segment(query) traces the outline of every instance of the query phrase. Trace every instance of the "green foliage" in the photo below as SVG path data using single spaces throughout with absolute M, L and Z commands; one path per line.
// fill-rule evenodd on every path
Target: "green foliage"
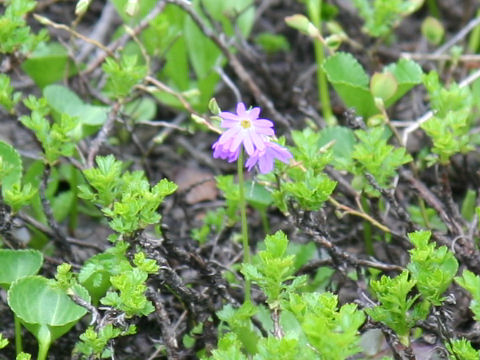
M 271 336 L 260 339 L 258 346 L 258 353 L 253 358 L 253 360 L 291 360 L 289 359 L 308 360 L 315 359 L 316 355 L 313 350 L 303 347 L 296 338 L 289 336 L 278 338 Z
M 12 284 L 8 292 L 8 304 L 22 323 L 37 339 L 39 346 L 38 360 L 46 360 L 49 348 L 52 342 L 69 331 L 86 313 L 86 309 L 74 303 L 67 295 L 64 290 L 59 287 L 54 280 L 50 280 L 40 276 L 27 276 L 21 278 Z M 87 290 L 77 286 L 78 294 L 85 301 L 89 303 L 90 299 Z
M 248 358 L 242 353 L 241 348 L 242 344 L 234 333 L 229 333 L 219 339 L 218 348 L 212 351 L 212 356 L 210 357 L 203 358 L 203 360 L 223 360 L 227 359 L 232 360 L 247 360 Z
M 129 234 L 151 225 L 158 223 L 161 217 L 157 210 L 166 196 L 171 194 L 178 188 L 174 183 L 164 179 L 152 187 L 142 171 L 128 172 L 121 174 L 123 165 L 121 161 L 116 160 L 113 155 L 104 157 L 98 156 L 96 160 L 97 168 L 86 169 L 83 174 L 95 191 L 85 185 L 79 187 L 79 196 L 101 206 L 104 214 L 111 219 L 109 224 L 116 232 Z
M 111 285 L 110 278 L 112 276 L 117 275 L 123 272 L 131 270 L 131 266 L 126 257 L 126 252 L 128 247 L 127 243 L 121 241 L 117 241 L 114 246 L 108 249 L 104 252 L 96 255 L 87 260 L 78 274 L 78 280 L 89 292 L 92 297 L 92 301 L 95 305 L 104 296 Z
M 59 43 L 55 42 L 41 42 L 30 55 L 28 59 L 21 64 L 22 68 L 34 81 L 39 87 L 43 88 L 48 85 L 68 77 L 75 74 L 77 70 L 73 61 L 69 61 L 69 56 L 66 48 Z
M 480 276 L 477 275 L 468 270 L 464 270 L 461 277 L 456 277 L 455 280 L 458 284 L 467 290 L 472 296 L 472 300 L 470 304 L 470 308 L 474 314 L 474 318 L 476 321 L 480 321 Z
M 9 342 L 8 339 L 4 338 L 2 333 L 0 333 L 0 349 L 1 349 L 7 346 Z
M 305 276 L 293 277 L 294 269 L 294 255 L 286 255 L 288 240 L 286 236 L 283 232 L 279 231 L 272 235 L 267 235 L 265 242 L 266 249 L 258 253 L 258 259 L 251 264 L 243 264 L 242 271 L 246 278 L 257 284 L 262 290 L 267 297 L 267 302 L 271 308 L 279 307 L 279 302 L 284 298 L 286 293 L 291 292 L 305 284 L 306 280 Z M 290 284 L 285 283 L 289 280 L 293 280 Z
M 435 112 L 434 116 L 422 124 L 422 128 L 432 140 L 433 144 L 432 152 L 438 156 L 438 161 L 443 164 L 447 164 L 451 156 L 457 153 L 467 153 L 473 149 L 469 132 L 471 128 L 473 99 L 471 91 L 466 87 L 461 88 L 455 83 L 451 84 L 448 89 L 444 87 L 440 84 L 438 73 L 432 71 L 424 77 L 424 82 L 429 94 L 432 108 Z
M 325 60 L 323 67 L 329 81 L 346 105 L 355 109 L 358 114 L 365 117 L 370 117 L 380 112 L 375 103 L 375 96 L 369 86 L 369 77 L 359 62 L 349 53 L 339 52 Z M 402 97 L 413 87 L 422 82 L 422 71 L 419 65 L 412 61 L 406 59 L 402 59 L 395 63 L 391 64 L 383 68 L 382 77 L 388 77 L 394 84 L 393 89 L 389 89 L 390 94 L 384 99 L 384 103 L 387 108 L 392 105 Z
M 444 299 L 441 295 L 447 290 L 458 270 L 458 262 L 452 252 L 451 253 L 445 245 L 438 248 L 435 247 L 435 243 L 429 241 L 431 234 L 429 231 L 418 231 L 408 235 L 415 248 L 409 251 L 411 258 L 408 268 L 413 278 L 416 282 L 416 286 L 423 298 L 435 306 L 440 306 Z
M 364 173 L 367 172 L 374 176 L 376 180 L 381 187 L 387 187 L 391 185 L 391 180 L 396 174 L 396 169 L 406 163 L 412 160 L 411 156 L 407 154 L 405 148 L 396 148 L 391 145 L 387 144 L 388 137 L 383 127 L 377 127 L 366 130 L 356 130 L 354 134 L 358 137 L 359 141 L 355 146 L 352 156 L 356 161 L 356 166 L 353 171 L 358 176 L 363 176 Z M 368 183 L 364 180 L 362 186 L 365 191 L 371 195 L 378 196 L 378 192 Z
M 4 14 L 0 16 L 0 54 L 9 54 L 19 50 L 23 52 L 28 52 L 34 49 L 39 42 L 46 39 L 47 33 L 44 29 L 37 35 L 31 34 L 30 29 L 25 20 L 25 15 L 33 10 L 36 6 L 36 2 L 32 0 L 12 0 L 7 3 Z
M 417 10 L 423 4 L 423 0 L 354 0 L 353 2 L 359 11 L 359 13 L 365 22 L 364 29 L 369 35 L 376 37 L 383 37 L 387 35 L 400 23 L 403 18 Z
M 115 338 L 122 336 L 132 335 L 136 333 L 136 326 L 131 325 L 124 330 L 115 327 L 111 324 L 108 324 L 97 331 L 91 326 L 86 329 L 84 333 L 80 335 L 80 341 L 75 345 L 74 353 L 83 354 L 82 359 L 90 359 L 94 358 L 96 359 L 111 358 L 113 354 L 108 344 Z
M 480 356 L 480 351 L 476 350 L 468 340 L 463 338 L 461 339 L 456 339 L 445 345 L 449 353 L 449 360 L 477 360 Z
M 235 309 L 229 304 L 217 313 L 219 319 L 228 324 L 229 331 L 220 337 L 218 347 L 209 359 L 246 359 L 245 352 L 254 360 L 272 359 L 311 359 L 342 360 L 360 352 L 358 330 L 365 320 L 365 315 L 352 304 L 347 304 L 339 308 L 337 297 L 330 293 L 300 293 L 307 279 L 301 276 L 293 276 L 295 269 L 296 255 L 287 255 L 288 240 L 284 233 L 278 232 L 265 238 L 265 250 L 260 251 L 252 264 L 243 264 L 242 271 L 246 278 L 257 284 L 266 296 L 269 309 L 260 308 L 247 301 L 239 309 Z M 284 331 L 285 336 L 279 338 L 271 336 L 262 337 L 254 328 L 251 319 L 255 314 L 267 330 L 272 330 L 272 325 L 268 323 L 268 316 L 277 317 L 277 330 Z
M 20 250 L 4 249 L 0 249 L 0 261 L 3 265 L 0 269 L 0 286 L 7 288 L 15 281 L 23 277 L 37 274 L 43 263 L 43 256 L 41 252 L 31 249 Z
M 203 225 L 199 228 L 193 229 L 191 234 L 193 239 L 197 240 L 200 244 L 204 244 L 208 240 L 208 236 L 213 232 L 217 233 L 223 228 L 225 221 L 225 208 L 220 207 L 214 211 L 207 211 L 207 212 L 203 221 Z
M 368 86 L 369 82 L 369 78 L 365 71 L 358 61 L 349 53 L 339 52 L 325 60 L 323 67 L 329 81 L 333 86 L 336 91 L 347 106 L 355 108 L 356 112 L 360 115 L 368 117 L 379 112 L 375 105 L 373 97 Z
M 302 167 L 294 167 L 288 168 L 287 173 L 291 181 L 285 181 L 280 183 L 280 188 L 274 191 L 272 195 L 275 203 L 282 211 L 286 212 L 288 207 L 287 204 L 290 199 L 294 200 L 303 208 L 307 210 L 317 210 L 321 208 L 324 203 L 335 189 L 336 183 L 323 173 L 324 167 L 331 161 L 332 157 L 331 151 L 320 147 L 320 134 L 308 128 L 302 131 L 292 131 L 292 137 L 296 147 L 290 148 L 295 159 L 303 165 Z
M 239 188 L 238 184 L 234 183 L 234 177 L 231 175 L 223 175 L 215 177 L 218 189 L 221 190 L 226 200 L 226 208 L 218 213 L 221 215 L 224 211 L 230 223 L 235 223 L 238 217 L 237 212 L 239 208 Z M 265 187 L 257 183 L 251 182 L 245 182 L 244 192 L 246 202 L 251 206 L 261 211 L 265 211 L 268 206 L 273 202 L 270 194 L 265 188 Z M 223 215 L 218 219 L 216 220 L 209 218 L 208 222 L 212 225 L 217 227 L 223 220 Z M 207 229 L 202 229 L 203 233 L 208 235 Z
M 78 95 L 68 88 L 64 86 L 55 84 L 44 87 L 43 94 L 52 111 L 53 118 L 58 120 L 64 114 L 78 119 L 77 125 L 71 134 L 75 140 L 79 140 L 95 131 L 107 120 L 109 109 L 108 107 L 104 106 L 93 105 L 86 103 L 78 97 Z
M 239 309 L 235 309 L 229 304 L 223 307 L 224 308 L 216 313 L 219 319 L 228 324 L 229 329 L 235 334 L 237 339 L 240 340 L 247 352 L 253 354 L 257 352 L 257 345 L 259 340 L 259 336 L 254 330 L 251 320 L 252 316 L 257 312 L 257 308 L 250 302 L 245 302 Z
M 112 306 L 124 312 L 127 317 L 147 315 L 154 311 L 153 304 L 145 297 L 146 286 L 146 282 L 148 275 L 158 272 L 158 266 L 154 260 L 147 259 L 143 253 L 136 253 L 134 259 L 134 263 L 136 267 L 130 266 L 127 270 L 126 268 L 120 273 L 116 275 L 110 276 L 110 280 L 111 284 L 116 291 L 110 291 L 99 301 L 103 304 Z
M 428 314 L 430 305 L 426 302 L 422 302 L 415 304 L 419 296 L 409 296 L 416 283 L 414 279 L 411 279 L 408 271 L 404 271 L 393 279 L 387 276 L 382 276 L 380 280 L 373 280 L 370 284 L 373 292 L 380 304 L 372 308 L 366 309 L 367 314 L 377 321 L 384 323 L 397 333 L 404 344 L 409 344 L 409 332 L 415 325 L 417 321 L 425 319 Z
M 13 88 L 10 84 L 10 77 L 4 74 L 0 74 L 0 106 L 4 107 L 8 111 L 13 114 L 14 108 L 19 101 L 22 95 L 20 92 L 14 92 Z
M 0 184 L 2 187 L 2 193 L 4 197 L 5 191 L 11 189 L 14 185 L 19 183 L 21 179 L 22 173 L 22 161 L 20 156 L 16 150 L 10 145 L 0 140 Z
M 358 330 L 365 320 L 365 316 L 363 312 L 358 310 L 355 304 L 346 304 L 338 308 L 338 299 L 336 295 L 327 292 L 321 294 L 317 293 L 291 294 L 288 306 L 299 322 L 308 340 L 318 353 L 321 359 L 330 360 L 342 360 L 360 352 Z
M 290 51 L 290 45 L 286 37 L 279 35 L 272 34 L 265 32 L 257 35 L 254 40 L 256 44 L 260 46 L 267 54 L 273 54 L 282 51 Z
M 30 183 L 22 184 L 22 173 L 23 167 L 21 158 L 17 151 L 13 147 L 6 143 L 0 141 L 0 178 L 1 194 L 6 204 L 10 206 L 13 212 L 16 213 L 24 206 L 30 202 L 37 192 L 37 191 Z
M 105 90 L 110 97 L 114 99 L 127 97 L 126 96 L 131 92 L 133 87 L 141 81 L 147 74 L 147 68 L 143 65 L 137 65 L 137 56 L 123 55 L 120 62 L 118 62 L 111 58 L 107 58 L 102 68 L 108 76 L 107 84 Z
M 35 135 L 41 144 L 43 149 L 46 163 L 52 165 L 57 161 L 60 156 L 72 156 L 75 151 L 75 145 L 73 133 L 74 129 L 78 126 L 78 118 L 63 113 L 59 119 L 54 120 L 52 125 L 46 117 L 50 113 L 50 109 L 45 98 L 38 99 L 33 96 L 30 96 L 24 100 L 24 104 L 31 110 L 31 116 L 22 116 L 20 120 L 24 126 L 30 129 Z
M 445 29 L 442 23 L 437 19 L 435 17 L 429 16 L 422 22 L 421 30 L 422 34 L 428 41 L 430 43 L 434 45 L 438 45 L 442 42 L 445 33 Z
M 16 360 L 29 360 L 31 359 L 31 355 L 27 353 L 22 352 L 20 353 L 16 356 Z

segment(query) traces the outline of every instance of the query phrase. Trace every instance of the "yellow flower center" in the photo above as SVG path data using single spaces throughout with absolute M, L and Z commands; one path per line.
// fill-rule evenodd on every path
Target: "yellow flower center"
M 251 121 L 248 119 L 242 119 L 240 123 L 243 128 L 247 129 L 251 127 Z

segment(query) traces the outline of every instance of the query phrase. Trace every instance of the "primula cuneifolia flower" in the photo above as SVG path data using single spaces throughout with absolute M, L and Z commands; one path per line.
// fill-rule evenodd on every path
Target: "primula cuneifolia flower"
M 220 126 L 226 130 L 212 146 L 214 158 L 220 158 L 232 162 L 238 160 L 242 144 L 249 156 L 245 165 L 249 171 L 257 164 L 261 173 L 267 173 L 273 170 L 275 158 L 287 164 L 293 156 L 287 149 L 271 141 L 271 136 L 274 136 L 273 124 L 270 120 L 264 119 L 259 119 L 260 111 L 260 107 L 255 107 L 251 109 L 247 110 L 243 103 L 237 103 L 236 114 L 229 112 L 222 112 L 218 115 L 223 119 Z
M 270 172 L 273 170 L 275 159 L 277 159 L 287 164 L 288 164 L 290 159 L 293 158 L 292 154 L 285 148 L 273 142 L 266 142 L 264 150 L 257 149 L 247 160 L 245 165 L 249 172 L 257 163 L 259 168 L 260 173 L 265 174 Z
M 247 154 L 251 156 L 256 149 L 264 149 L 265 143 L 263 136 L 274 136 L 273 124 L 270 120 L 258 118 L 261 109 L 257 107 L 247 110 L 243 103 L 238 103 L 236 110 L 236 114 L 229 112 L 222 112 L 218 115 L 222 118 L 221 127 L 227 129 L 220 137 L 214 145 L 214 149 L 217 150 L 218 157 L 223 158 L 227 152 L 234 154 L 238 153 L 242 143 Z

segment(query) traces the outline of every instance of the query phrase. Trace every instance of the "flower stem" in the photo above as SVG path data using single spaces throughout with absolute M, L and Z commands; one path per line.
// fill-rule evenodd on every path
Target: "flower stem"
M 330 101 L 327 79 L 322 67 L 325 57 L 325 53 L 324 44 L 315 38 L 314 44 L 314 48 L 317 66 L 317 83 L 319 95 L 319 100 L 321 104 L 324 119 L 328 126 L 332 126 L 336 125 L 336 120 L 333 113 Z M 311 22 L 320 32 L 322 23 L 321 14 L 322 4 L 323 0 L 309 0 L 307 3 L 307 12 Z
M 246 212 L 245 189 L 243 167 L 244 159 L 243 149 L 242 149 L 238 158 L 237 163 L 237 167 L 239 187 L 239 202 L 241 217 L 242 242 L 243 244 L 243 260 L 245 264 L 250 264 L 250 253 L 248 235 L 248 228 Z M 250 281 L 246 279 L 245 282 L 245 303 L 251 302 L 251 288 Z
M 22 331 L 20 319 L 14 314 L 14 321 L 15 335 L 15 339 L 16 353 L 17 355 L 23 352 L 22 341 Z

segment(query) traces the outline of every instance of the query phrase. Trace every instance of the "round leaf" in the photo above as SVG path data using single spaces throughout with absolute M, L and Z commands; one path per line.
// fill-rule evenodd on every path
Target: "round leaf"
M 380 98 L 385 101 L 392 97 L 396 93 L 398 86 L 397 81 L 393 74 L 388 72 L 386 73 L 376 73 L 372 76 L 370 84 L 370 88 L 372 93 L 375 98 Z
M 36 250 L 20 250 L 0 249 L 0 267 L 0 285 L 8 287 L 11 283 L 23 277 L 36 274 L 42 266 L 43 261 L 43 257 L 42 253 Z
M 66 293 L 61 289 L 54 286 L 55 282 L 47 279 L 41 276 L 28 276 L 20 279 L 13 283 L 8 292 L 8 304 L 15 314 L 22 322 L 28 330 L 32 332 L 39 342 L 44 342 L 53 341 L 67 332 L 82 317 L 87 313 L 86 309 L 74 303 Z M 90 301 L 87 291 L 83 288 L 82 292 L 80 296 L 88 301 Z M 44 330 L 48 329 L 48 333 Z

